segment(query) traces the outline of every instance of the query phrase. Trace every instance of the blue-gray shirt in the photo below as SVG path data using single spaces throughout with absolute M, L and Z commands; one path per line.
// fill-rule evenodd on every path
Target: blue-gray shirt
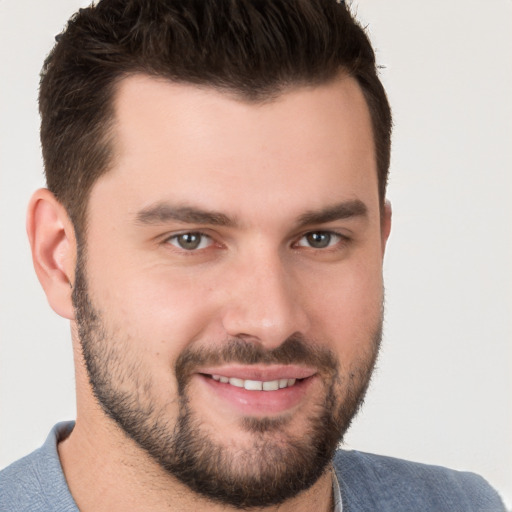
M 339 450 L 334 459 L 334 466 L 340 489 L 343 512 L 505 512 L 504 506 L 496 492 L 480 477 L 474 474 L 454 471 L 445 468 L 414 463 L 392 458 L 351 451 Z M 78 512 L 78 508 L 68 488 L 59 459 L 57 449 L 58 442 L 68 436 L 75 424 L 67 422 L 55 426 L 42 447 L 0 472 L 0 512 Z

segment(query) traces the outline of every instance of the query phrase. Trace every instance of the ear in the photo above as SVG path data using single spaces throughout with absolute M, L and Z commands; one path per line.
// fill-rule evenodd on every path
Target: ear
M 382 256 L 384 256 L 385 249 L 386 247 L 387 241 L 389 237 L 391 229 L 392 212 L 391 203 L 387 200 L 385 200 L 384 207 L 382 214 L 381 221 L 381 238 Z
M 33 263 L 38 278 L 45 292 L 48 301 L 53 310 L 63 318 L 74 319 L 74 312 L 71 299 L 76 259 L 76 242 L 74 228 L 65 209 L 48 189 L 39 189 L 33 195 L 29 204 L 27 216 L 27 231 L 31 247 Z

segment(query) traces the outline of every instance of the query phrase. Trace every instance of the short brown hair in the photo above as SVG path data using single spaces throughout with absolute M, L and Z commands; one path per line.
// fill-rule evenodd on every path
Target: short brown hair
M 378 77 L 374 52 L 366 35 L 344 4 L 331 0 L 102 0 L 97 4 L 78 11 L 69 21 L 43 66 L 40 88 L 41 138 L 47 186 L 67 209 L 79 237 L 84 226 L 88 194 L 96 179 L 108 170 L 112 154 L 110 131 L 114 117 L 113 98 L 117 83 L 127 75 L 138 73 L 167 78 L 176 82 L 205 85 L 235 93 L 248 101 L 260 101 L 277 95 L 289 86 L 322 84 L 343 72 L 355 78 L 361 87 L 370 111 L 374 135 L 380 199 L 384 201 L 390 157 L 391 113 L 384 89 Z

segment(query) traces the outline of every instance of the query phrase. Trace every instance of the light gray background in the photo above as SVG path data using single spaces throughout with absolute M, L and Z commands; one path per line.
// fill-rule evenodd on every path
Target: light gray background
M 361 0 L 353 2 L 374 43 L 395 116 L 394 145 L 389 193 L 394 209 L 394 225 L 386 258 L 387 314 L 383 352 L 366 404 L 346 439 L 349 447 L 482 473 L 512 506 L 512 199 L 512 2 L 508 0 Z M 32 190 L 43 185 L 36 100 L 38 73 L 44 57 L 70 14 L 86 2 L 78 0 L 0 0 L 0 402 L 0 468 L 40 445 L 54 422 L 74 417 L 74 387 L 69 326 L 50 310 L 32 269 L 24 225 L 25 209 Z

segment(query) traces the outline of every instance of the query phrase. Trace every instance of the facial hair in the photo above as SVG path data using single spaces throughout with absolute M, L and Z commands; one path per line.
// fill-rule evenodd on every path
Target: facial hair
M 83 258 L 78 257 L 73 298 L 78 334 L 91 388 L 103 411 L 118 424 L 121 430 L 144 450 L 167 472 L 204 498 L 240 509 L 277 505 L 311 487 L 327 469 L 337 447 L 362 403 L 377 356 L 381 337 L 382 317 L 370 335 L 368 351 L 363 358 L 342 371 L 341 364 L 332 352 L 298 335 L 291 336 L 275 349 L 267 350 L 256 344 L 235 338 L 229 339 L 215 348 L 189 346 L 177 358 L 174 369 L 177 382 L 179 413 L 177 419 L 170 418 L 166 409 L 155 402 L 158 385 L 139 361 L 124 349 L 128 341 L 119 326 L 115 329 L 108 328 L 99 308 L 93 304 L 89 295 Z M 193 373 L 202 365 L 214 366 L 222 363 L 257 364 L 302 364 L 315 367 L 324 384 L 323 393 L 310 408 L 305 429 L 299 435 L 287 433 L 286 426 L 294 417 L 262 418 L 244 417 L 239 426 L 252 435 L 251 446 L 228 446 L 215 442 L 207 425 L 203 424 L 197 411 L 192 408 L 189 384 Z

